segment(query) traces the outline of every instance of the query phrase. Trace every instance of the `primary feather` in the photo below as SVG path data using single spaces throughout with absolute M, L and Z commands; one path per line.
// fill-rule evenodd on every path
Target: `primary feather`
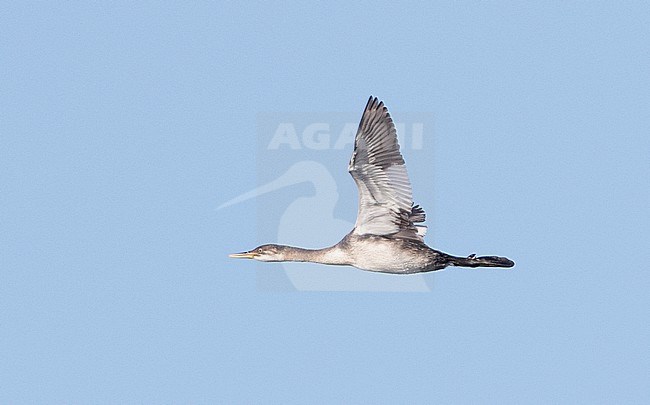
M 386 107 L 375 97 L 371 96 L 364 110 L 355 139 L 355 148 L 349 164 L 349 171 L 357 185 L 359 193 L 359 210 L 353 233 L 360 235 L 377 235 L 422 240 L 426 227 L 413 224 L 425 221 L 424 209 L 413 205 L 412 190 L 404 160 L 400 152 L 395 126 Z

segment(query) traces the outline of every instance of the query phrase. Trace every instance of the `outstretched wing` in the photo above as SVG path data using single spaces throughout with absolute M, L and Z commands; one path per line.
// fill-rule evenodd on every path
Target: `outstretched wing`
M 421 240 L 427 227 L 413 225 L 425 221 L 425 212 L 418 206 L 413 206 L 411 187 L 403 158 L 400 152 L 395 127 L 386 107 L 375 97 L 371 96 L 364 111 L 355 140 L 355 147 L 349 166 L 349 171 L 358 186 L 359 194 L 359 208 L 357 220 L 353 232 L 360 235 L 369 234 Z

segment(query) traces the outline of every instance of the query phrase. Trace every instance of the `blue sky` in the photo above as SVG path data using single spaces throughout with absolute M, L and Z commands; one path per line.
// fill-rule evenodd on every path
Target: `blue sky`
M 248 5 L 201 2 L 188 7 L 166 3 L 12 3 L 0 15 L 0 393 L 2 403 L 216 403 L 360 403 L 649 402 L 649 297 L 650 161 L 650 7 L 643 2 L 546 2 L 536 5 L 517 2 L 330 3 L 326 4 L 276 3 Z M 259 228 L 271 215 L 254 199 L 218 211 L 219 204 L 261 185 L 265 172 L 258 164 L 274 157 L 260 152 L 259 116 L 342 113 L 358 117 L 370 93 L 384 99 L 394 116 L 424 111 L 435 118 L 421 150 L 403 149 L 417 202 L 427 209 L 431 244 L 452 254 L 504 254 L 518 263 L 512 271 L 452 269 L 426 276 L 433 287 L 429 293 L 264 291 L 259 285 L 264 271 L 284 274 L 281 265 L 228 260 L 227 254 L 255 247 L 270 230 Z M 328 150 L 326 159 L 342 196 L 333 216 L 353 222 L 355 186 L 345 170 L 351 150 Z M 297 186 L 265 197 L 279 199 L 311 192 L 307 186 Z

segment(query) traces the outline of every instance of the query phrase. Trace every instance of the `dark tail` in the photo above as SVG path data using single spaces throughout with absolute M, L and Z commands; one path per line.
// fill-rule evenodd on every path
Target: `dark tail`
M 503 257 L 493 256 L 484 256 L 478 257 L 474 254 L 467 257 L 463 257 L 449 256 L 448 260 L 450 266 L 471 267 L 498 267 L 509 268 L 513 267 L 515 263 L 507 258 Z

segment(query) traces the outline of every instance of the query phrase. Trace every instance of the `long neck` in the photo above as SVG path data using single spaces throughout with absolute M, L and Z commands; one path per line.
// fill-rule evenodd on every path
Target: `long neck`
M 339 265 L 345 265 L 350 263 L 348 255 L 336 245 L 321 249 L 305 249 L 291 246 L 287 246 L 284 248 L 282 257 L 283 261 L 308 262 L 312 262 L 324 264 Z

